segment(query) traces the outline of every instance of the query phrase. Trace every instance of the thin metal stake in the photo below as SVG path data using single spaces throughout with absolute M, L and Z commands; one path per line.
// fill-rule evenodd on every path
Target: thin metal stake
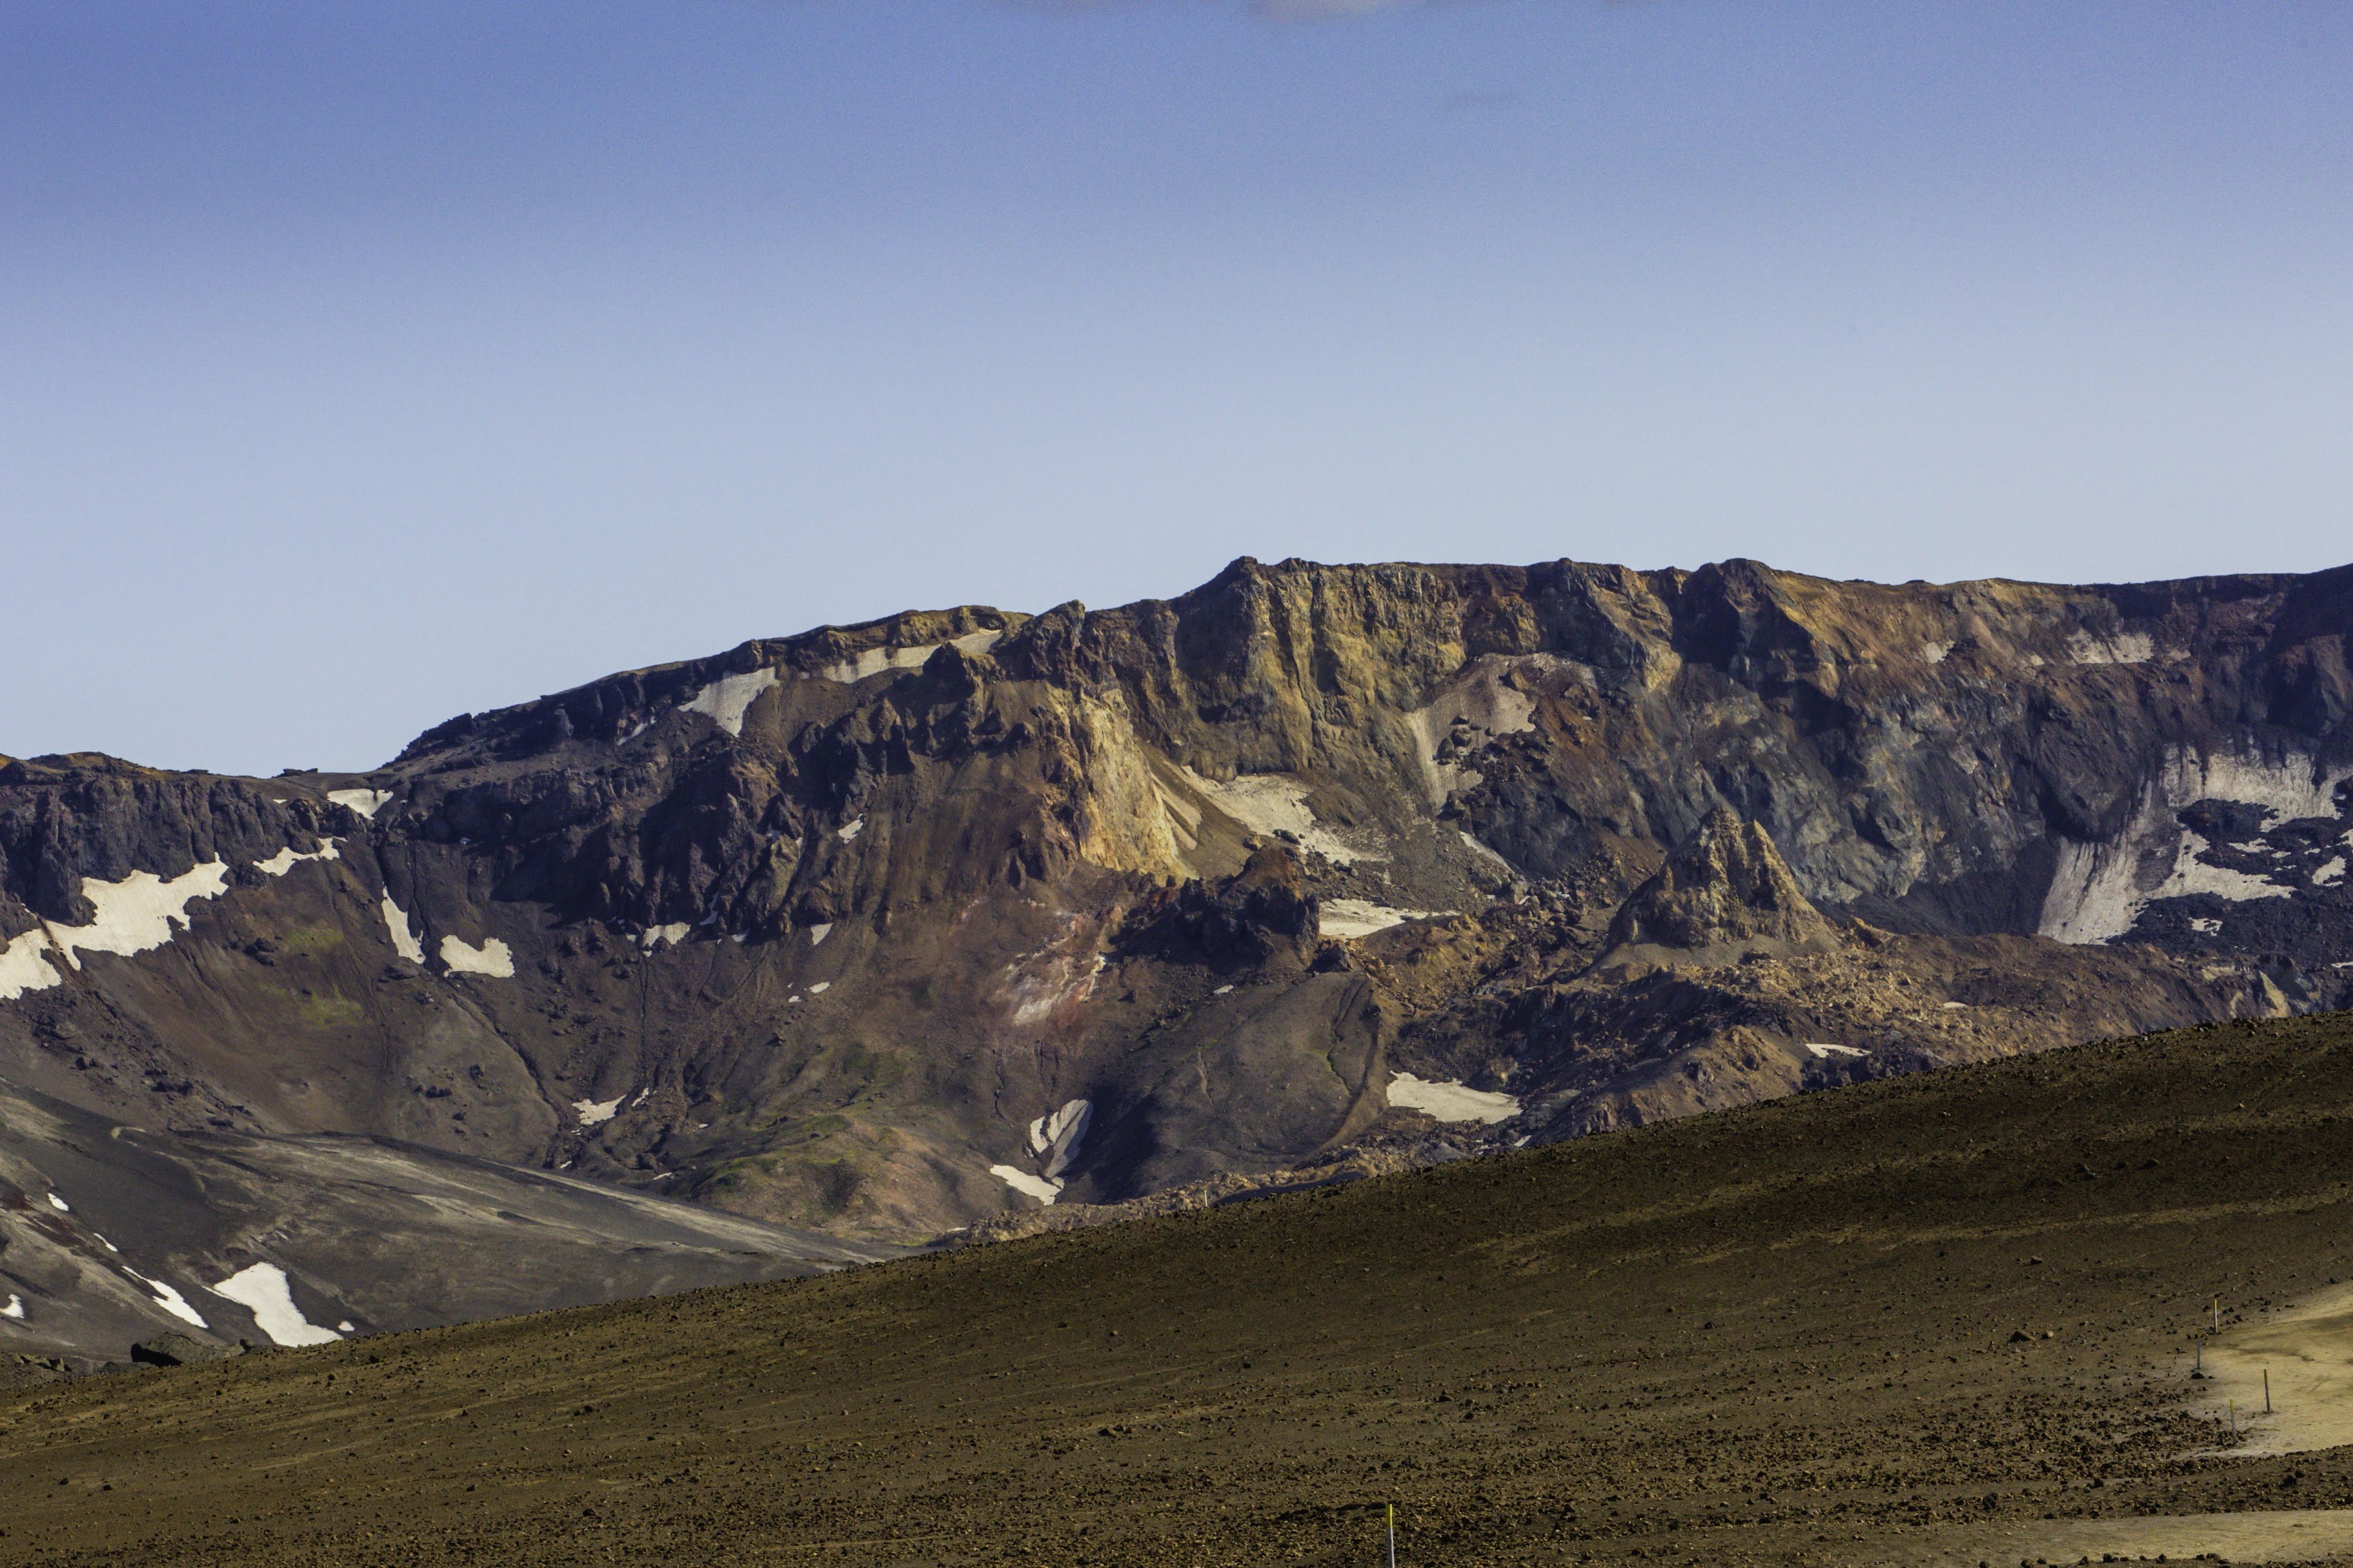
M 2272 1405 L 2267 1366 L 2263 1371 L 2263 1374 L 2266 1414 L 2272 1414 Z
M 1396 1544 L 1395 1507 L 1393 1502 L 1387 1506 L 1388 1548 L 1388 1568 L 1396 1568 Z
M 2202 1373 L 2202 1337 L 2193 1337 L 2196 1352 L 2196 1361 L 2193 1371 Z
M 2232 1436 L 2235 1438 L 2237 1432 L 2235 1415 L 2235 1400 L 2229 1401 Z

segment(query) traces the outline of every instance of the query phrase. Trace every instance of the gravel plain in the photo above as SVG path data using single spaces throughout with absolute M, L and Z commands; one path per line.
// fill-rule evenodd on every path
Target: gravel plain
M 807 1280 L 721 1289 L 172 1369 L 26 1384 L 0 1394 L 0 1563 L 283 1564 L 1374 1564 L 1385 1504 L 1398 1507 L 1400 1563 L 1957 1563 L 2224 1551 L 2247 1559 L 2324 1561 L 2349 1539 L 2328 1510 L 2353 1508 L 2353 1449 L 2302 1447 L 2289 1425 L 2230 1439 L 2191 1353 L 2219 1297 L 2227 1357 L 2300 1353 L 2262 1335 L 2329 1312 L 2353 1272 L 2353 1024 L 2343 1015 L 2193 1030 L 1894 1079 L 1324 1190 L 910 1258 Z M 2335 1397 L 2316 1375 L 2297 1399 Z

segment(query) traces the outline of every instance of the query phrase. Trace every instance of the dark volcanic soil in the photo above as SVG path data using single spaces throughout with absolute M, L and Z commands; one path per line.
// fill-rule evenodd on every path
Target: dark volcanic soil
M 2211 1455 L 2216 1425 L 2190 1408 L 2187 1336 L 2219 1292 L 2228 1320 L 2263 1316 L 2353 1276 L 2353 1015 L 2200 1030 L 1893 1080 L 1310 1194 L 873 1267 L 818 1280 L 731 1289 L 154 1372 L 47 1383 L 0 1394 L 0 1563 L 1374 1563 L 1381 1503 L 1398 1504 L 1401 1563 L 1914 1563 L 2020 1540 L 2050 1519 L 2353 1505 L 2353 1449 L 2248 1460 Z

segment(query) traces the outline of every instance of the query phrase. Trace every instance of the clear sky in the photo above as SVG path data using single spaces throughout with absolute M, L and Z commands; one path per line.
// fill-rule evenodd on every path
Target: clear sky
M 1698 563 L 1736 554 L 1833 576 L 2105 580 L 2327 566 L 2353 557 L 2353 9 L 2337 1 L 1459 0 L 1432 5 L 1164 0 L 1021 5 L 985 0 L 0 0 L 0 552 L 14 679 L 0 686 L 0 753 L 102 749 L 160 764 L 244 771 L 372 765 L 429 723 L 638 666 L 914 605 L 1106 604 L 1183 591 L 1234 556 Z

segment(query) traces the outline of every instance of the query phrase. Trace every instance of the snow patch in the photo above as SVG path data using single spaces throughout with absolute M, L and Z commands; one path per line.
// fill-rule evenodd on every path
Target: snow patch
M 649 1097 L 651 1090 L 649 1086 L 641 1089 L 630 1102 L 630 1108 L 634 1109 L 642 1104 Z
M 1522 1103 L 1514 1097 L 1504 1093 L 1471 1089 L 1456 1080 L 1428 1081 L 1400 1071 L 1392 1077 L 1386 1094 L 1390 1106 L 1419 1110 L 1441 1121 L 1496 1124 L 1519 1114 Z
M 120 1249 L 107 1238 L 101 1235 L 93 1232 L 94 1238 L 100 1242 L 110 1253 L 119 1254 Z
M 330 803 L 345 807 L 364 818 L 370 818 L 394 797 L 390 792 L 363 788 L 331 790 L 325 795 Z
M 1229 994 L 1236 988 L 1230 984 L 1227 984 L 1215 988 L 1211 994 L 1215 995 L 1221 995 Z
M 829 989 L 832 983 L 828 982 L 823 982 L 813 984 L 808 988 L 811 994 L 821 994 Z
M 1410 921 L 1435 919 L 1458 912 L 1451 910 L 1423 910 L 1394 909 L 1355 899 L 1324 900 L 1319 909 L 1319 935 L 1331 937 L 1361 938 Z
M 684 941 L 693 928 L 681 921 L 650 928 L 639 935 L 639 946 L 649 952 L 662 944 L 677 945 Z
M 576 1100 L 571 1103 L 583 1127 L 592 1127 L 612 1121 L 620 1108 L 624 1096 L 617 1095 L 611 1100 L 604 1101 Z
M 838 837 L 844 842 L 854 840 L 862 831 L 865 820 L 861 816 L 852 820 L 839 830 Z
M 277 1346 L 291 1347 L 337 1342 L 340 1337 L 335 1331 L 309 1323 L 292 1300 L 287 1276 L 276 1265 L 256 1262 L 211 1288 L 214 1293 L 250 1309 L 258 1325 Z
M 511 949 L 501 939 L 488 938 L 480 948 L 471 946 L 454 935 L 445 935 L 439 947 L 439 956 L 446 969 L 453 973 L 467 973 L 499 978 L 512 978 L 514 970 Z
M 1002 632 L 982 631 L 950 639 L 947 643 L 933 643 L 896 648 L 873 647 L 817 669 L 817 677 L 840 684 L 851 684 L 892 669 L 906 670 L 920 669 L 939 647 L 951 645 L 970 655 L 985 654 L 1000 639 Z
M 812 925 L 809 929 L 812 948 L 821 945 L 834 928 L 832 922 L 824 922 Z
M 1835 1055 L 1852 1058 L 1863 1058 L 1870 1054 L 1866 1049 L 1836 1044 L 1807 1042 L 1805 1047 L 1819 1059 L 1826 1059 Z
M 2115 840 L 2095 844 L 2062 839 L 2058 865 L 2040 920 L 2040 934 L 2078 944 L 2106 942 L 2129 931 L 2150 903 L 2161 899 L 2208 893 L 2232 901 L 2291 897 L 2295 889 L 2245 873 L 2209 865 L 2197 857 L 2208 848 L 2205 839 L 2180 825 L 2178 813 L 2199 801 L 2214 800 L 2263 807 L 2265 830 L 2279 821 L 2335 816 L 2334 793 L 2353 768 L 2325 773 L 2312 758 L 2291 755 L 2277 763 L 2258 755 L 2219 753 L 2208 757 L 2176 750 L 2142 791 L 2132 820 Z
M 328 837 L 322 840 L 320 848 L 309 853 L 298 853 L 290 847 L 282 848 L 269 858 L 254 862 L 254 868 L 276 879 L 286 875 L 296 864 L 308 861 L 330 861 L 339 858 L 338 839 Z
M 1952 645 L 1943 642 L 1929 641 L 1923 644 L 1919 651 L 1919 657 L 1925 663 L 1936 664 L 1943 662 L 1948 655 Z
M 59 984 L 58 971 L 44 957 L 48 946 L 47 931 L 39 927 L 21 934 L 0 948 L 0 999 L 13 999 L 28 991 L 43 990 Z
M 354 1324 L 350 1320 L 343 1320 L 337 1322 L 336 1329 L 338 1332 L 347 1334 L 356 1331 Z
M 388 889 L 382 900 L 381 910 L 393 943 L 400 956 L 420 966 L 427 961 L 425 952 L 412 927 L 410 918 L 398 907 Z
M 70 1213 L 70 1205 L 59 1195 L 52 1192 L 47 1194 L 47 1201 L 53 1208 L 61 1213 Z
M 702 713 L 712 718 L 719 728 L 733 737 L 741 734 L 744 717 L 752 702 L 764 691 L 780 683 L 774 668 L 764 668 L 751 672 L 728 675 L 702 689 L 681 707 L 682 711 Z
M 1041 1205 L 1051 1205 L 1060 1194 L 1063 1184 L 1040 1178 L 1008 1164 L 995 1164 L 990 1167 L 990 1173 L 1016 1190 L 1038 1200 Z
M 153 1293 L 155 1304 L 173 1315 L 200 1329 L 208 1329 L 209 1325 L 174 1288 L 157 1280 L 151 1279 L 126 1267 L 125 1272 Z
M 176 931 L 190 928 L 185 906 L 197 900 L 217 898 L 227 889 L 227 864 L 217 858 L 169 880 L 150 872 L 135 870 L 119 883 L 83 879 L 79 891 L 94 910 L 90 924 L 80 926 L 41 925 L 11 940 L 0 952 L 0 1000 L 13 999 L 26 992 L 50 988 L 61 983 L 61 977 L 45 954 L 61 955 L 71 969 L 79 970 L 82 951 L 130 956 L 166 945 Z
M 1054 1111 L 1030 1122 L 1028 1131 L 1031 1151 L 1048 1160 L 1044 1174 L 1049 1179 L 1058 1178 L 1076 1157 L 1092 1121 L 1092 1101 L 1085 1100 L 1071 1100 Z
M 0 1307 L 0 1317 L 21 1321 L 27 1317 L 21 1297 L 15 1293 L 10 1293 L 5 1307 Z
M 1941 1005 L 1942 1010 L 1966 1010 L 1968 1005 L 1954 1001 L 1947 1001 Z
M 2189 922 L 2193 931 L 2202 935 L 2211 935 L 2219 934 L 2222 929 L 2222 922 L 2219 918 L 2201 917 L 2193 919 Z
M 2333 858 L 2313 873 L 2312 880 L 2316 885 L 2333 885 L 2343 880 L 2348 868 L 2347 858 L 2337 857 Z

